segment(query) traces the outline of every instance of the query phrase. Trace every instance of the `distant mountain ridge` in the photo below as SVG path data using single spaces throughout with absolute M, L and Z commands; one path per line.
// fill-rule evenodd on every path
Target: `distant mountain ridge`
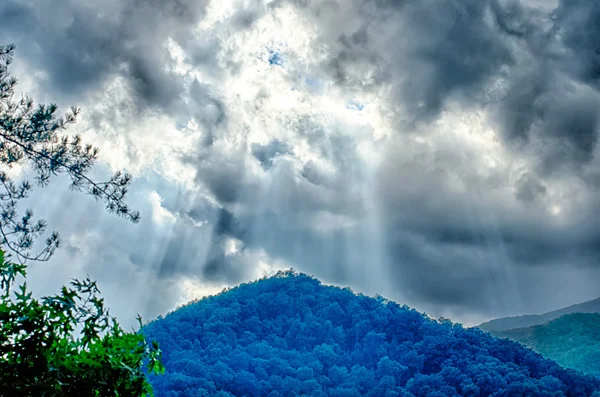
M 531 327 L 544 324 L 565 315 L 577 313 L 600 313 L 600 298 L 598 298 L 593 300 L 570 306 L 538 315 L 526 315 L 500 318 L 485 322 L 479 325 L 478 328 L 492 333 L 501 331 L 505 331 L 513 329 Z
M 564 367 L 576 369 L 588 374 L 600 375 L 600 313 L 574 313 L 565 315 L 544 324 L 525 328 L 520 328 L 503 331 L 493 331 L 492 334 L 497 337 L 505 337 L 521 343 L 546 357 L 555 361 Z

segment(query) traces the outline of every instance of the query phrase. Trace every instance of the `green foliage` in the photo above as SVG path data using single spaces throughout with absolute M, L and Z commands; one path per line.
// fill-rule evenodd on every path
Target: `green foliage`
M 161 352 L 156 342 L 148 343 L 140 331 L 125 332 L 114 317 L 110 316 L 95 282 L 87 278 L 83 281 L 73 280 L 56 295 L 38 299 L 34 298 L 25 281 L 15 287 L 18 280 L 26 278 L 26 261 L 48 261 L 60 244 L 59 234 L 54 232 L 48 237 L 44 248 L 36 254 L 32 253 L 35 241 L 46 230 L 46 222 L 42 220 L 34 222 L 32 210 L 26 210 L 22 218 L 17 215 L 17 203 L 29 195 L 32 186 L 26 180 L 17 185 L 4 171 L 0 170 L 0 341 L 0 396 L 138 396 L 152 394 L 152 388 L 146 377 L 146 373 L 162 374 L 164 370 L 161 361 Z M 135 223 L 139 221 L 139 213 L 130 210 L 123 201 L 132 177 L 126 173 L 117 172 L 107 182 L 97 183 L 87 176 L 97 157 L 98 149 L 88 145 L 83 147 L 79 135 L 71 138 L 57 134 L 76 120 L 79 110 L 74 108 L 63 118 L 55 117 L 56 105 L 34 105 L 26 95 L 15 101 L 14 89 L 17 82 L 7 71 L 12 59 L 14 45 L 0 47 L 0 166 L 29 165 L 36 175 L 39 186 L 46 186 L 54 175 L 65 174 L 71 179 L 71 189 L 83 191 L 104 202 L 108 211 L 124 217 Z M 3 249 L 7 249 L 15 255 L 17 263 L 13 263 Z
M 26 277 L 26 266 L 13 264 L 4 257 L 4 252 L 0 251 L 0 267 L 3 289 L 0 305 L 0 396 L 136 396 L 152 394 L 152 389 L 146 377 L 146 371 L 158 374 L 163 373 L 164 369 L 160 361 L 161 352 L 156 342 L 149 344 L 140 332 L 127 333 L 120 326 L 115 318 L 109 315 L 95 283 L 88 278 L 83 281 L 73 280 L 69 287 L 63 286 L 59 294 L 38 300 L 34 298 L 24 282 L 16 288 L 12 288 L 18 276 Z M 138 316 L 141 330 L 142 323 Z

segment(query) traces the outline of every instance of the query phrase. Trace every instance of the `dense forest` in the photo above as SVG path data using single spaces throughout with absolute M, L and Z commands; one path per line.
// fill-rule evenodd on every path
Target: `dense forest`
M 546 324 L 504 331 L 494 332 L 496 336 L 506 337 L 520 342 L 545 356 L 554 360 L 562 366 L 576 369 L 589 374 L 600 375 L 600 314 L 582 313 L 576 313 L 563 316 Z
M 224 291 L 220 294 L 190 303 L 148 324 L 143 330 L 146 337 L 160 341 L 166 370 L 164 376 L 150 377 L 158 396 L 216 396 L 220 397 L 243 396 L 309 396 L 313 397 L 398 396 L 440 397 L 447 396 L 590 396 L 600 389 L 600 379 L 564 368 L 515 342 L 497 338 L 476 328 L 468 329 L 443 319 L 435 321 L 416 311 L 379 297 L 373 298 L 355 294 L 350 289 L 325 286 L 310 276 L 287 271 L 272 277 Z

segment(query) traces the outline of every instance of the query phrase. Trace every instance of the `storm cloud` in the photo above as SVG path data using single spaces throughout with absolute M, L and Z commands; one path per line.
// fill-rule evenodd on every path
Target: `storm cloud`
M 83 106 L 83 119 L 72 129 L 102 148 L 103 171 L 126 167 L 136 178 L 130 205 L 142 211 L 143 225 L 125 226 L 90 202 L 56 191 L 57 203 L 45 216 L 69 241 L 50 268 L 78 275 L 85 270 L 107 285 L 109 299 L 122 317 L 138 311 L 154 317 L 187 300 L 288 267 L 370 294 L 377 293 L 427 312 L 470 324 L 496 316 L 542 311 L 597 297 L 600 289 L 593 281 L 599 274 L 600 227 L 593 221 L 600 208 L 598 144 L 600 92 L 600 6 L 591 1 L 481 0 L 233 1 L 229 3 L 203 0 L 51 1 L 8 0 L 0 5 L 0 41 L 18 45 L 13 72 L 36 99 Z M 60 201 L 70 200 L 73 217 L 60 217 Z M 40 281 L 47 275 L 41 267 L 36 275 Z M 130 309 L 121 307 L 120 302 L 132 302 Z

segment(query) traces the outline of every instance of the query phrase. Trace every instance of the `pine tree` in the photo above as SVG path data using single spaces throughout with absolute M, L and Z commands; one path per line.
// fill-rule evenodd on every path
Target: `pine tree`
M 9 74 L 8 67 L 12 61 L 14 45 L 0 47 L 0 164 L 9 167 L 19 164 L 29 164 L 36 173 L 35 179 L 40 186 L 47 186 L 52 177 L 65 173 L 71 180 L 71 189 L 82 191 L 104 202 L 108 211 L 124 217 L 135 223 L 141 218 L 139 212 L 130 210 L 124 201 L 131 178 L 130 174 L 117 171 L 107 182 L 95 182 L 87 175 L 97 159 L 98 149 L 88 144 L 83 147 L 80 136 L 69 137 L 60 133 L 76 121 L 81 109 L 73 108 L 63 117 L 56 117 L 56 105 L 39 105 L 35 108 L 33 101 L 25 95 L 15 101 L 15 87 L 18 80 Z M 60 244 L 58 232 L 53 232 L 46 242 L 45 248 L 36 254 L 31 254 L 34 239 L 42 234 L 46 228 L 46 222 L 42 220 L 34 222 L 31 210 L 27 210 L 20 219 L 17 213 L 18 201 L 27 197 L 32 188 L 28 181 L 24 181 L 19 185 L 15 184 L 5 172 L 0 172 L 0 243 L 14 253 L 20 262 L 28 260 L 47 261 Z

